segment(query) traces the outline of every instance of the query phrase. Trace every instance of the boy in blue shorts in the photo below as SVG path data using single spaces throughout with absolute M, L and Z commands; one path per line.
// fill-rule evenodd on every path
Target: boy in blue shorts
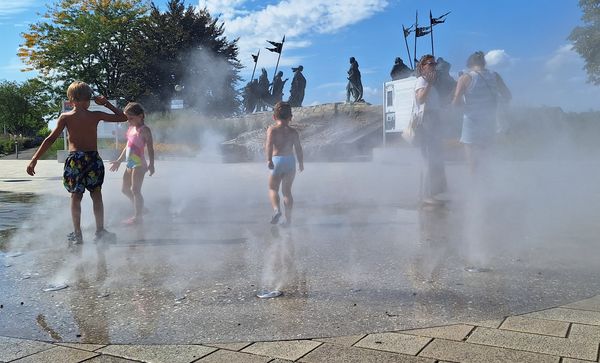
M 278 102 L 274 107 L 274 111 L 273 118 L 277 124 L 268 127 L 265 147 L 267 158 L 268 168 L 272 170 L 269 179 L 269 195 L 272 206 L 274 210 L 274 214 L 271 220 L 271 224 L 277 224 L 282 214 L 280 210 L 280 206 L 279 187 L 282 186 L 283 201 L 285 208 L 285 212 L 286 224 L 290 224 L 292 217 L 293 199 L 291 190 L 296 171 L 296 156 L 298 160 L 298 168 L 301 173 L 304 169 L 303 160 L 303 152 L 298 133 L 295 129 L 289 126 L 292 116 L 291 106 L 286 102 Z
M 27 168 L 27 174 L 34 176 L 37 161 L 50 147 L 60 135 L 65 127 L 68 133 L 69 154 L 65 162 L 63 180 L 64 186 L 71 195 L 71 213 L 74 231 L 68 235 L 68 242 L 74 244 L 82 244 L 83 240 L 80 223 L 81 215 L 81 201 L 86 188 L 90 193 L 93 203 L 93 207 L 96 225 L 95 242 L 116 242 L 116 234 L 107 231 L 104 227 L 104 210 L 101 191 L 104 178 L 104 164 L 97 151 L 97 126 L 100 121 L 115 122 L 122 122 L 127 121 L 127 116 L 119 109 L 114 106 L 103 96 L 97 96 L 94 100 L 96 104 L 105 106 L 115 114 L 109 114 L 104 112 L 88 110 L 93 92 L 87 84 L 82 82 L 72 82 L 67 91 L 68 99 L 73 106 L 73 110 L 60 115 L 56 127 L 52 132 L 42 143 L 36 152 Z

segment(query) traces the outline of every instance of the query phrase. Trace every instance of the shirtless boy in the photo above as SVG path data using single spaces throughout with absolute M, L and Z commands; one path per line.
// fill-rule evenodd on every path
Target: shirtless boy
M 71 193 L 71 213 L 74 231 L 68 235 L 68 242 L 74 244 L 82 244 L 83 240 L 80 223 L 81 215 L 81 201 L 86 188 L 89 192 L 92 200 L 96 225 L 95 242 L 101 241 L 112 242 L 116 240 L 116 234 L 107 231 L 104 227 L 104 210 L 101 191 L 104 178 L 104 166 L 97 150 L 97 126 L 100 121 L 117 122 L 127 121 L 127 116 L 119 109 L 115 107 L 103 96 L 94 97 L 96 104 L 105 106 L 115 114 L 111 114 L 99 111 L 89 111 L 90 101 L 92 97 L 92 90 L 85 82 L 72 82 L 67 91 L 68 98 L 74 110 L 61 114 L 56 127 L 42 143 L 36 152 L 27 168 L 27 174 L 34 176 L 37 161 L 59 137 L 65 127 L 68 133 L 69 154 L 65 162 L 64 168 L 63 183 L 67 191 Z
M 274 108 L 273 118 L 277 124 L 268 127 L 265 147 L 266 151 L 268 167 L 271 171 L 269 178 L 269 195 L 272 206 L 274 210 L 274 214 L 271 220 L 271 224 L 277 224 L 282 214 L 280 210 L 280 206 L 279 187 L 282 186 L 283 201 L 285 208 L 285 224 L 290 224 L 292 219 L 293 198 L 291 191 L 296 171 L 296 157 L 298 160 L 298 168 L 301 173 L 304 169 L 303 160 L 303 152 L 298 133 L 295 129 L 289 126 L 292 117 L 291 106 L 286 102 L 278 102 Z

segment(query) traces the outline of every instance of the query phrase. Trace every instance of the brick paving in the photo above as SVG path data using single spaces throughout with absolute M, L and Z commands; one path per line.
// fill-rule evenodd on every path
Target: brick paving
M 111 345 L 45 342 L 7 337 L 0 337 L 0 362 L 54 362 L 77 363 L 81 362 L 102 363 L 146 362 L 167 363 L 227 363 L 231 362 L 266 363 L 298 362 L 333 363 L 438 362 L 521 362 L 525 363 L 542 362 L 566 363 L 599 362 L 600 323 L 595 314 L 600 311 L 600 295 L 594 297 L 553 308 L 505 318 L 498 325 L 485 321 L 480 324 L 471 322 L 444 326 L 360 335 L 294 340 L 259 342 L 241 342 L 182 345 Z

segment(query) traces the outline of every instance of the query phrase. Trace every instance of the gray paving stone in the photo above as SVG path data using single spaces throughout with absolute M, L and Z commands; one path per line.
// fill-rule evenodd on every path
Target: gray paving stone
M 16 363 L 54 363 L 58 362 L 65 363 L 78 363 L 99 355 L 96 353 L 67 347 L 57 346 L 56 347 L 14 361 Z
M 243 342 L 239 343 L 219 343 L 203 344 L 203 345 L 217 348 L 222 349 L 234 351 L 239 351 L 244 348 L 253 343 L 251 342 Z
M 55 347 L 51 344 L 28 340 L 4 337 L 0 337 L 0 361 L 5 362 L 11 361 L 17 359 Z
M 497 328 L 501 325 L 504 320 L 504 318 L 500 319 L 494 319 L 479 321 L 464 321 L 461 323 L 468 325 L 479 326 L 491 328 Z
M 595 311 L 599 311 L 600 313 L 600 295 L 591 298 L 572 303 L 566 305 L 560 306 L 563 308 L 577 309 L 584 310 Z
M 563 358 L 562 363 L 589 363 L 592 361 L 583 360 L 568 358 Z
M 108 354 L 128 359 L 139 360 L 146 362 L 159 363 L 189 363 L 207 355 L 218 349 L 214 348 L 199 345 L 109 345 L 97 351 L 103 354 Z
M 513 316 L 507 318 L 500 327 L 500 329 L 516 331 L 560 337 L 566 337 L 567 332 L 570 324 L 566 322 L 537 319 L 520 316 Z
M 439 339 L 435 339 L 418 355 L 420 356 L 443 360 L 465 363 L 504 363 L 508 362 L 515 363 L 558 363 L 560 357 L 514 350 L 496 347 Z
M 105 345 L 96 344 L 78 343 L 54 343 L 55 345 L 64 346 L 72 348 L 90 351 L 94 351 L 101 348 L 107 346 Z
M 273 358 L 232 351 L 226 350 L 219 350 L 197 361 L 199 363 L 230 363 L 234 362 L 239 363 L 265 363 L 270 362 Z
M 575 324 L 575 323 L 571 325 L 571 330 L 569 334 L 569 339 L 575 341 L 581 341 L 585 343 L 592 343 L 600 341 L 600 327 L 596 326 L 589 325 Z
M 299 360 L 299 362 L 310 363 L 434 363 L 434 360 L 418 357 L 382 351 L 373 350 L 354 347 L 345 347 L 338 345 L 325 343 L 304 357 Z
M 559 308 L 550 309 L 521 315 L 525 317 L 571 322 L 585 324 L 596 325 L 600 325 L 600 312 Z
M 554 355 L 580 359 L 595 360 L 598 352 L 598 342 L 587 341 L 584 337 L 580 335 L 581 339 L 571 339 L 548 336 L 504 330 L 493 329 L 478 327 L 470 336 L 467 341 L 469 343 L 481 344 L 500 347 Z
M 270 363 L 292 363 L 292 361 L 282 359 L 276 358 L 278 359 L 275 359 L 271 361 L 268 362 Z
M 340 337 L 324 338 L 318 338 L 312 340 L 328 343 L 335 344 L 345 346 L 351 346 L 366 336 L 367 335 L 361 335 L 344 336 Z
M 307 340 L 294 340 L 292 341 L 259 342 L 257 342 L 243 349 L 242 352 L 261 355 L 276 358 L 288 359 L 293 361 L 298 359 L 317 347 L 323 343 Z
M 427 328 L 419 329 L 415 329 L 402 331 L 399 333 L 408 334 L 422 336 L 426 337 L 446 339 L 451 340 L 461 341 L 473 330 L 474 326 L 470 325 L 460 324 L 446 326 Z
M 431 338 L 395 333 L 380 333 L 376 334 L 370 334 L 355 344 L 355 347 L 365 348 L 377 350 L 381 350 L 411 355 L 415 355 L 431 341 Z
M 127 359 L 113 356 L 109 355 L 100 355 L 88 360 L 86 360 L 85 363 L 140 363 L 140 361 Z

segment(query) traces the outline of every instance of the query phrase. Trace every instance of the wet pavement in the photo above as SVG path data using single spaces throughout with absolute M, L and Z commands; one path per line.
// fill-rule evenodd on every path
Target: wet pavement
M 104 190 L 107 225 L 120 236 L 117 244 L 93 245 L 93 224 L 89 197 L 83 204 L 84 246 L 69 249 L 64 238 L 70 230 L 68 195 L 56 179 L 62 165 L 43 161 L 36 178 L 19 176 L 17 161 L 3 161 L 1 165 L 16 170 L 0 181 L 0 214 L 14 216 L 2 226 L 20 222 L 0 259 L 0 335 L 57 342 L 105 344 L 186 344 L 263 341 L 348 336 L 366 334 L 492 320 L 566 304 L 599 294 L 598 267 L 596 224 L 600 194 L 594 189 L 600 179 L 591 171 L 599 165 L 580 163 L 526 163 L 500 164 L 493 180 L 486 184 L 486 194 L 473 205 L 463 164 L 449 164 L 450 200 L 444 207 L 418 208 L 419 167 L 411 163 L 309 163 L 295 183 L 296 208 L 292 227 L 270 226 L 270 210 L 266 196 L 266 171 L 263 164 L 211 164 L 195 162 L 158 162 L 156 175 L 146 179 L 143 190 L 149 210 L 143 227 L 124 227 L 120 222 L 130 214 L 128 202 L 119 193 L 121 174 L 109 174 Z M 259 299 L 255 294 L 265 290 L 282 290 L 281 298 Z M 23 191 L 23 184 L 39 197 L 10 194 Z M 50 286 L 63 283 L 69 287 L 56 291 L 43 291 Z M 465 270 L 471 266 L 487 268 L 488 272 L 475 273 Z

